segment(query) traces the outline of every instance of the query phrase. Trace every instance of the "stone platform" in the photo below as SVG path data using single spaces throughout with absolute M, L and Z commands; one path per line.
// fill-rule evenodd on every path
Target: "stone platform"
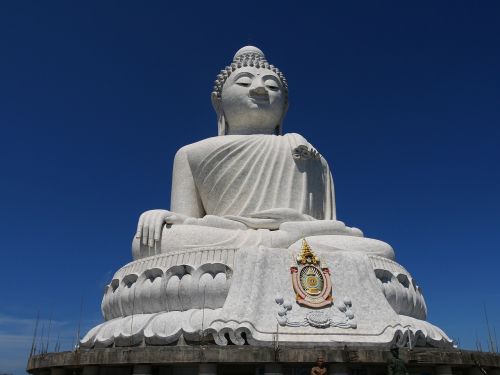
M 162 375 L 193 374 L 284 374 L 297 375 L 308 374 L 318 356 L 322 356 L 329 365 L 329 374 L 371 375 L 386 374 L 386 362 L 392 356 L 388 350 L 357 348 L 334 349 L 330 347 L 295 347 L 283 346 L 267 347 L 199 345 L 114 348 L 82 350 L 70 352 L 50 353 L 34 356 L 29 359 L 27 370 L 30 374 L 43 375 L 57 375 L 82 374 L 86 375 L 157 374 Z M 411 350 L 401 348 L 400 357 L 406 362 L 409 374 L 429 374 L 500 375 L 500 354 L 458 350 L 452 350 L 424 348 L 418 348 Z

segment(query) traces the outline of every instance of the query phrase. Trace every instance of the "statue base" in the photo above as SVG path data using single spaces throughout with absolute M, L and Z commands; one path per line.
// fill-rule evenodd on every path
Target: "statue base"
M 406 270 L 394 261 L 362 252 L 326 249 L 312 237 L 308 240 L 330 276 L 332 303 L 318 308 L 298 304 L 293 282 L 293 269 L 300 245 L 295 244 L 286 249 L 258 247 L 235 249 L 199 249 L 158 255 L 133 262 L 119 270 L 105 292 L 102 308 L 107 321 L 92 329 L 81 341 L 81 348 L 171 345 L 180 341 L 213 343 L 224 346 L 229 344 L 273 347 L 278 342 L 291 346 L 317 345 L 389 348 L 393 345 L 412 347 L 426 346 L 452 348 L 452 342 L 442 330 L 425 321 L 425 303 L 419 287 Z
M 391 354 L 388 350 L 368 348 L 345 347 L 341 349 L 328 346 L 313 346 L 291 347 L 277 343 L 274 347 L 230 346 L 205 345 L 199 343 L 189 346 L 176 346 L 91 349 L 87 350 L 82 349 L 71 352 L 49 353 L 33 356 L 28 361 L 27 372 L 37 375 L 57 374 L 62 375 L 78 374 L 91 375 L 102 375 L 159 374 L 163 375 L 232 374 L 281 374 L 285 375 L 300 374 L 309 374 L 317 358 L 321 356 L 327 364 L 329 374 L 386 374 Z M 418 348 L 412 350 L 400 348 L 400 357 L 404 362 L 409 373 L 422 374 L 450 375 L 454 374 L 475 375 L 487 374 L 500 375 L 500 354 L 447 349 Z

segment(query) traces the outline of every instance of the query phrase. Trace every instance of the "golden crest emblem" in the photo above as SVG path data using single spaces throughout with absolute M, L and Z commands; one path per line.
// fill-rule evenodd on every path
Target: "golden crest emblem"
M 323 307 L 333 304 L 333 299 L 331 294 L 332 288 L 329 269 L 326 267 L 321 267 L 320 260 L 313 252 L 305 239 L 303 239 L 301 251 L 296 258 L 294 264 L 291 268 L 292 282 L 296 296 L 297 302 L 301 305 L 316 308 Z

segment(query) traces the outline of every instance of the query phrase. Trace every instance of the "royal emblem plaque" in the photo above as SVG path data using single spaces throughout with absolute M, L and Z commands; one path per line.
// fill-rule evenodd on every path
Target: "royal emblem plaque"
M 328 306 L 334 302 L 331 294 L 332 288 L 329 269 L 326 267 L 321 267 L 321 261 L 313 252 L 306 240 L 303 238 L 301 251 L 294 260 L 294 264 L 291 268 L 292 282 L 296 297 L 296 301 L 301 305 L 316 308 Z

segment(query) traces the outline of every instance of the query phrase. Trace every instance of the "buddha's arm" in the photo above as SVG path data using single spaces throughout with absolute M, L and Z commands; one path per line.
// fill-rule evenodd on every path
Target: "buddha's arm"
M 177 152 L 174 160 L 171 195 L 171 211 L 190 217 L 196 218 L 200 218 L 205 215 L 205 211 L 197 190 L 189 163 L 186 148 L 184 147 Z
M 161 240 L 162 227 L 166 224 L 182 224 L 189 218 L 200 218 L 204 216 L 204 210 L 196 188 L 188 161 L 185 148 L 181 148 L 177 153 L 174 161 L 172 187 L 171 202 L 171 211 L 160 209 L 146 211 L 140 216 L 136 233 L 137 247 L 141 243 L 150 247 L 154 247 L 156 243 Z
M 335 195 L 333 179 L 329 166 L 326 160 L 322 159 L 323 166 L 325 175 L 327 179 L 327 182 L 325 188 L 324 203 L 325 201 L 324 212 L 324 220 L 336 220 L 336 212 Z

